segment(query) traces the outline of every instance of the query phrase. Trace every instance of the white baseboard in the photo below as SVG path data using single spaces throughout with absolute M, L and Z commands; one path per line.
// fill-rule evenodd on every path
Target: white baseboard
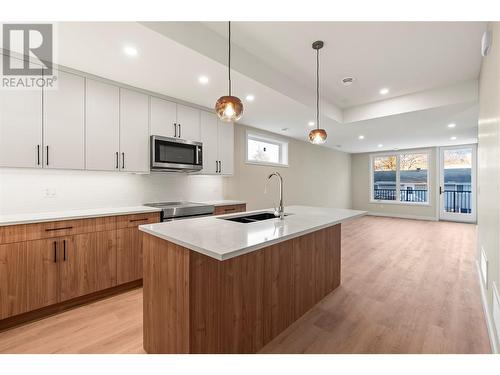
M 496 335 L 494 326 L 492 318 L 489 312 L 487 301 L 487 296 L 485 288 L 483 282 L 481 273 L 480 266 L 476 259 L 476 268 L 480 287 L 482 304 L 487 326 L 488 334 L 490 342 L 492 353 L 496 354 L 500 354 L 499 349 L 496 342 Z
M 399 218 L 410 219 L 419 220 L 438 221 L 438 219 L 434 217 L 425 216 L 411 215 L 402 214 L 386 213 L 382 213 L 369 211 L 367 215 L 375 216 L 390 217 Z

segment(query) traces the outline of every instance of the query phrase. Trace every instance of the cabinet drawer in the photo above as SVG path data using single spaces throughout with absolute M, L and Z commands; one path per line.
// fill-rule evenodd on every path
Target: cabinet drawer
M 86 219 L 55 221 L 32 224 L 23 224 L 0 227 L 0 244 L 12 243 L 32 240 L 58 237 L 83 233 L 98 232 L 116 229 L 116 219 L 113 215 L 108 217 L 103 217 Z
M 111 216 L 109 217 L 103 217 L 86 219 L 70 220 L 41 223 L 28 225 L 26 231 L 26 240 L 30 240 L 68 236 L 84 233 L 97 232 L 116 229 L 116 221 L 115 217 Z
M 117 225 L 117 229 L 133 227 L 136 227 L 143 224 L 147 224 L 156 223 L 160 221 L 160 212 L 156 213 L 150 213 L 138 214 L 118 216 L 116 224 Z
M 219 206 L 215 207 L 214 214 L 215 215 L 229 214 L 232 213 L 242 212 L 246 211 L 246 204 L 239 204 L 237 205 L 233 205 Z

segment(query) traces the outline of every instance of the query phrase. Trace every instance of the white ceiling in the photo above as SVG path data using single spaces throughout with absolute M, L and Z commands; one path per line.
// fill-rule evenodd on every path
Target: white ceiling
M 382 86 L 390 87 L 392 95 L 405 94 L 477 78 L 480 64 L 479 39 L 485 23 L 439 23 L 431 25 L 396 23 L 252 23 L 233 23 L 233 34 L 236 52 L 233 79 L 233 93 L 243 98 L 248 94 L 256 95 L 253 103 L 244 102 L 245 111 L 242 123 L 305 140 L 309 129 L 307 122 L 314 119 L 314 55 L 309 43 L 321 37 L 326 43 L 322 61 L 323 91 L 329 96 L 322 104 L 322 126 L 330 133 L 326 146 L 350 152 L 378 151 L 378 143 L 384 144 L 384 149 L 467 143 L 476 141 L 477 105 L 473 100 L 435 108 L 421 108 L 417 111 L 402 110 L 389 116 L 380 115 L 376 118 L 344 124 L 341 107 L 368 102 L 379 98 L 378 89 Z M 226 39 L 217 32 L 224 32 L 225 24 L 175 23 L 158 23 L 150 24 L 105 22 L 101 23 L 59 23 L 57 30 L 58 39 L 57 60 L 60 64 L 207 107 L 212 108 L 216 99 L 227 92 Z M 347 70 L 359 80 L 351 88 L 338 87 L 338 80 Z M 139 54 L 135 57 L 126 56 L 122 50 L 124 45 L 136 46 Z M 200 74 L 208 76 L 210 81 L 205 87 L 197 82 Z M 452 131 L 445 126 L 450 122 L 457 122 L 457 127 Z M 357 138 L 362 132 L 366 139 L 361 143 Z M 449 140 L 451 135 L 458 136 L 456 141 Z M 245 49 L 239 47 L 239 43 L 245 44 Z M 276 50 L 280 40 L 283 44 Z
M 480 66 L 480 41 L 486 25 L 480 22 L 238 22 L 232 24 L 232 41 L 253 55 L 258 56 L 271 66 L 304 85 L 314 89 L 315 79 L 315 52 L 310 45 L 316 40 L 324 40 L 325 46 L 320 52 L 322 93 L 327 100 L 341 107 L 348 107 L 386 98 L 403 95 L 477 78 Z M 227 36 L 227 22 L 207 22 L 203 24 L 221 35 Z M 346 89 L 341 83 L 341 79 L 347 76 L 356 77 L 355 83 Z M 379 91 L 384 86 L 391 90 L 386 96 L 381 97 Z

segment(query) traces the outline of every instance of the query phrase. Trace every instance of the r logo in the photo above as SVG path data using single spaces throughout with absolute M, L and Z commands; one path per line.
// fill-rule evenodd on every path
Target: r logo
M 43 75 L 52 75 L 53 41 L 53 28 L 52 24 L 3 24 L 3 47 L 5 51 L 3 55 L 3 75 L 29 76 L 40 75 L 40 69 Z M 9 53 L 11 51 L 17 52 L 25 57 L 23 61 L 11 57 Z

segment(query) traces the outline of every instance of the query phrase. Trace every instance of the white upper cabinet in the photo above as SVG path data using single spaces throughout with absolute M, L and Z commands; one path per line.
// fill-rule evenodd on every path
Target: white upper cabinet
M 5 167 L 20 167 L 41 168 L 42 162 L 42 90 L 4 89 L 0 91 L 0 166 Z
M 44 162 L 43 168 L 74 169 L 84 169 L 85 165 L 84 154 L 84 78 L 80 76 L 60 71 L 58 73 L 57 88 L 44 90 L 43 112 Z
M 201 111 L 201 119 L 200 123 L 201 127 L 201 141 L 203 144 L 203 167 L 202 174 L 214 174 L 218 173 L 218 118 L 216 114 L 203 111 Z
M 149 97 L 144 94 L 126 89 L 120 89 L 120 167 L 122 171 L 146 173 L 149 172 Z
M 204 111 L 200 111 L 201 115 L 200 125 L 201 129 L 201 140 L 203 144 L 203 167 L 202 174 L 232 175 L 234 172 L 234 125 L 231 123 L 227 123 L 219 120 L 216 114 Z
M 150 115 L 151 135 L 156 135 L 168 137 L 176 137 L 177 131 L 177 107 L 176 103 L 154 97 L 150 97 Z
M 219 173 L 225 175 L 232 175 L 234 172 L 234 124 L 225 122 L 218 120 L 218 158 L 220 162 L 220 168 Z
M 194 141 L 200 141 L 200 111 L 194 108 L 178 104 L 177 107 L 177 134 L 178 138 Z
M 86 116 L 86 170 L 119 171 L 119 157 L 120 147 L 119 143 L 120 123 L 120 117 L 119 109 L 120 99 L 118 87 L 94 80 L 86 79 L 86 106 L 85 110 Z

